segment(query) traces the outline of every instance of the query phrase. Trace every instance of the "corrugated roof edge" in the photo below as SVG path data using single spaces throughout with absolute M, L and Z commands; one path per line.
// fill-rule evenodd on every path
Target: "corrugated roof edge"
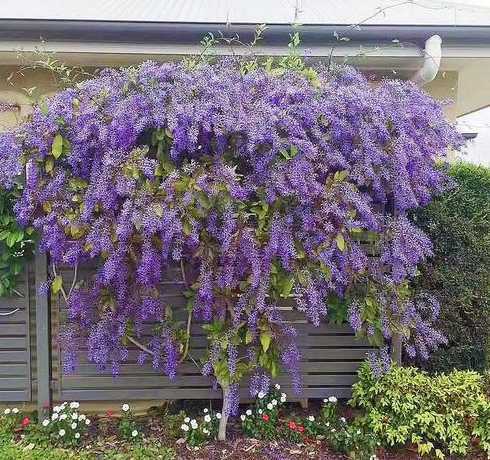
M 238 34 L 243 42 L 252 38 L 256 24 L 193 23 L 171 22 L 135 22 L 113 21 L 0 19 L 0 40 L 19 41 L 37 40 L 41 38 L 50 41 L 108 42 L 127 43 L 198 43 L 204 35 L 210 32 L 217 35 L 221 32 L 227 36 Z M 303 25 L 295 27 L 281 24 L 270 24 L 262 42 L 266 45 L 283 44 L 288 42 L 289 34 L 294 30 L 300 31 L 305 46 L 330 43 L 336 41 L 334 33 L 345 34 L 354 42 L 389 42 L 395 39 L 405 42 L 410 42 L 422 45 L 428 37 L 434 34 L 440 35 L 444 42 L 455 42 L 463 44 L 490 44 L 490 26 L 472 26 L 388 25 L 364 25 L 359 30 L 353 29 L 346 31 L 346 26 L 330 24 L 320 25 Z

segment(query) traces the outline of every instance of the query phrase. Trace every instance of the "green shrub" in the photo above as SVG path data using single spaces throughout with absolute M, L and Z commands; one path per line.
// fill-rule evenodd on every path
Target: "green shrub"
M 448 454 L 466 455 L 470 452 L 473 439 L 477 440 L 481 449 L 490 455 L 490 401 L 486 395 L 483 377 L 478 373 L 470 371 L 455 371 L 451 373 L 432 376 L 413 367 L 405 368 L 393 366 L 390 371 L 379 379 L 375 378 L 368 365 L 362 365 L 359 374 L 359 381 L 353 386 L 353 395 L 350 404 L 363 410 L 363 414 L 357 419 L 357 423 L 367 432 L 372 432 L 384 447 L 405 446 L 412 443 L 416 445 L 420 454 L 430 454 L 442 459 Z
M 490 326 L 490 168 L 461 163 L 451 165 L 449 173 L 455 181 L 455 188 L 441 196 L 425 208 L 417 211 L 412 217 L 416 224 L 428 234 L 434 245 L 434 256 L 420 267 L 420 275 L 413 284 L 414 289 L 433 293 L 441 304 L 441 313 L 438 325 L 448 339 L 448 346 L 435 353 L 423 367 L 430 371 L 449 371 L 454 368 L 463 369 L 483 370 L 485 363 L 485 351 L 488 341 Z
M 18 186 L 9 191 L 0 189 L 0 297 L 12 295 L 16 293 L 17 276 L 23 271 L 23 258 L 32 255 L 33 247 L 33 242 L 32 238 L 33 230 L 31 227 L 24 229 L 17 223 L 13 209 L 13 203 L 18 198 L 21 191 Z

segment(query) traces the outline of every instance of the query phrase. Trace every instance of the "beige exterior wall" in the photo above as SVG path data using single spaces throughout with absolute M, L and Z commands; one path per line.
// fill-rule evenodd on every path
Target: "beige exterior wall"
M 54 76 L 45 71 L 35 70 L 25 70 L 21 72 L 19 67 L 13 66 L 0 66 L 0 103 L 16 104 L 16 108 L 5 112 L 0 112 L 0 131 L 5 130 L 19 122 L 23 117 L 29 113 L 31 104 L 44 95 L 48 95 L 56 91 L 56 86 Z M 448 104 L 445 109 L 447 115 L 449 119 L 454 120 L 459 113 L 459 109 L 456 104 L 458 100 L 458 72 L 452 71 L 448 72 L 440 72 L 437 78 L 424 88 L 434 97 L 439 100 L 454 101 L 454 103 Z M 14 76 L 8 81 L 10 75 Z

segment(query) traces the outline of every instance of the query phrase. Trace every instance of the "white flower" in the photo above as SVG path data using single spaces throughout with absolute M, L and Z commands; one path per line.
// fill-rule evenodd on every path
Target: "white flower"
M 62 409 L 58 406 L 54 406 L 53 411 L 53 412 L 57 413 Z
M 281 393 L 281 400 L 284 399 L 284 401 L 287 397 L 286 393 Z
M 278 404 L 278 403 L 276 399 L 273 399 L 271 402 L 272 405 L 275 406 Z
M 78 418 L 79 421 L 82 421 L 86 419 L 86 415 L 84 414 L 80 414 Z
M 74 437 L 76 438 L 74 439 L 79 439 L 80 437 L 80 433 L 76 432 L 78 433 L 75 433 Z
M 251 416 L 252 414 L 252 410 L 248 409 L 246 412 L 246 414 L 247 416 Z
M 329 427 L 330 425 L 329 421 L 328 423 L 327 421 L 326 426 Z
M 218 420 L 221 419 L 221 413 L 217 412 L 219 413 L 216 413 L 216 417 Z
M 86 418 L 85 423 L 87 426 L 90 425 L 91 422 L 88 418 L 87 420 Z
M 74 431 L 77 427 L 77 424 L 76 423 L 72 423 L 71 426 L 71 427 Z
M 210 433 L 208 429 L 204 428 L 203 431 L 204 434 L 208 435 Z
M 136 437 L 138 435 L 138 431 L 137 430 L 133 430 L 131 434 L 133 436 L 131 437 Z
M 267 404 L 267 409 L 270 410 L 272 410 L 274 406 L 270 403 Z
M 71 402 L 70 404 L 70 408 L 73 409 L 78 409 L 80 405 L 78 402 Z
M 328 402 L 333 403 L 333 404 L 337 403 L 337 398 L 335 396 L 331 396 L 328 398 Z
M 257 396 L 258 396 L 259 399 L 263 399 L 265 397 L 265 393 L 264 392 L 260 391 Z
M 323 398 L 323 403 L 327 403 L 328 401 L 329 400 L 325 398 L 324 400 Z
M 186 432 L 189 430 L 189 426 L 186 424 L 182 424 L 181 427 L 182 430 Z
M 67 417 L 67 415 L 65 414 L 61 414 L 59 417 L 60 420 L 65 420 Z
M 331 432 L 335 432 L 336 431 L 333 427 L 331 430 Z
M 9 415 L 11 413 L 11 409 L 9 408 L 8 408 L 4 410 L 4 415 Z
M 190 418 L 188 417 L 187 416 L 184 420 L 185 423 L 189 423 L 190 422 Z
M 48 426 L 50 422 L 49 419 L 44 419 L 46 420 L 43 420 L 42 424 L 44 427 Z
M 281 397 L 280 399 L 281 403 L 283 403 L 287 400 L 286 399 L 285 397 Z
M 52 414 L 52 419 L 53 421 L 57 419 L 59 417 L 58 412 L 57 414 L 56 412 Z
M 343 424 L 344 423 L 346 422 L 346 419 L 343 417 L 341 417 L 340 420 Z
M 240 417 L 241 420 L 244 421 L 246 420 L 246 417 L 243 413 Z
M 210 411 L 206 408 L 204 408 L 203 412 L 206 414 Z
M 13 414 L 15 414 L 19 413 L 19 409 L 17 408 L 13 408 L 12 411 Z
M 130 408 L 131 407 L 127 404 L 123 404 L 122 406 L 122 410 L 125 412 L 128 412 Z
M 311 422 L 315 421 L 315 417 L 311 415 L 308 417 L 308 420 Z
M 258 414 L 262 414 L 263 412 L 263 410 L 262 409 L 258 409 Z
M 64 429 L 60 429 L 58 433 L 60 437 L 63 437 L 65 434 L 66 433 Z
M 357 435 L 359 435 L 361 434 L 361 430 L 357 430 L 356 434 L 357 432 Z
M 208 423 L 211 422 L 211 417 L 209 414 L 205 415 L 204 420 L 204 421 Z
M 194 419 L 192 419 L 190 423 L 191 427 L 191 428 L 196 429 L 198 426 L 197 421 Z
M 275 389 L 280 390 L 281 386 L 279 384 L 275 384 Z
M 71 414 L 73 415 L 71 416 L 72 420 L 77 420 L 79 418 L 78 413 L 74 412 L 76 413 Z

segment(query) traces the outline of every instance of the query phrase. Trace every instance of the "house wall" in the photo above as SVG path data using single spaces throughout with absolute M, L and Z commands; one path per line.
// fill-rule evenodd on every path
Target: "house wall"
M 30 110 L 31 104 L 42 96 L 51 94 L 57 89 L 53 75 L 46 71 L 26 69 L 22 70 L 17 66 L 0 66 L 0 106 L 2 103 L 17 104 L 17 109 L 0 112 L 0 131 L 7 129 L 20 121 Z M 432 96 L 439 100 L 450 101 L 458 101 L 458 72 L 452 71 L 440 73 L 435 80 L 428 84 L 425 88 Z M 445 112 L 449 119 L 455 120 L 458 113 L 458 108 L 455 103 L 449 103 L 445 108 Z M 117 61 L 111 61 L 111 65 L 116 65 Z

